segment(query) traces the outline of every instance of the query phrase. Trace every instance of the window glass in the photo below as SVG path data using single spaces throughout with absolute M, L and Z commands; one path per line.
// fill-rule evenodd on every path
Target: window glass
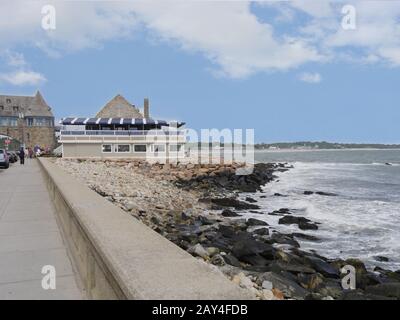
M 146 145 L 134 145 L 134 151 L 137 152 L 146 152 Z
M 106 144 L 102 145 L 102 152 L 106 153 L 110 153 L 112 151 L 112 147 L 111 144 Z
M 17 126 L 17 118 L 13 117 L 0 117 L 0 126 Z
M 117 146 L 117 150 L 115 151 L 120 152 L 130 152 L 130 145 L 128 144 L 120 144 L 118 145 Z
M 49 126 L 49 121 L 50 123 L 49 119 L 45 118 L 34 118 L 34 126 Z
M 165 145 L 153 145 L 153 151 L 156 152 L 165 152 Z
M 181 149 L 182 145 L 170 145 L 170 151 L 174 152 L 178 152 L 182 150 Z
M 27 125 L 29 126 L 33 126 L 33 118 L 27 118 L 26 121 L 27 121 Z

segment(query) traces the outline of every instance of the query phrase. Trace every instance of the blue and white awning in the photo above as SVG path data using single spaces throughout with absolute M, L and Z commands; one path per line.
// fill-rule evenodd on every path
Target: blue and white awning
M 69 117 L 61 119 L 60 124 L 63 125 L 132 125 L 136 126 L 151 125 L 166 126 L 170 126 L 172 122 L 171 123 L 163 120 L 146 119 L 134 118 L 76 118 Z M 178 121 L 177 126 L 179 127 L 185 124 L 183 123 L 179 123 Z

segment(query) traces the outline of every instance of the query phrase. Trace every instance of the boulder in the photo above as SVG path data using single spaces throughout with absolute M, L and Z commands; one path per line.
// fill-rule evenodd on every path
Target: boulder
M 280 218 L 278 222 L 280 224 L 297 224 L 301 230 L 314 230 L 318 229 L 318 226 L 314 223 L 310 223 L 312 222 L 308 219 L 303 217 L 287 216 L 283 216 L 285 217 Z
M 319 258 L 314 256 L 309 255 L 305 257 L 306 262 L 314 269 L 326 277 L 331 278 L 339 278 L 339 270 L 327 262 Z
M 263 228 L 259 228 L 252 231 L 252 234 L 259 235 L 269 235 L 269 229 L 265 227 L 261 227 Z
M 209 255 L 207 251 L 203 248 L 201 244 L 197 244 L 190 248 L 189 248 L 188 252 L 198 256 L 204 259 L 208 259 L 209 257 Z
M 392 282 L 388 282 L 390 283 L 385 283 L 379 284 L 372 286 L 368 286 L 365 288 L 365 292 L 370 294 L 387 297 L 392 298 L 400 299 L 400 283 Z
M 373 258 L 377 261 L 382 262 L 388 262 L 389 260 L 389 258 L 382 256 L 376 256 Z
M 249 218 L 246 223 L 248 227 L 249 226 L 268 226 L 268 223 L 264 221 L 252 218 Z
M 319 241 L 320 239 L 314 236 L 306 234 L 300 233 L 292 233 L 292 237 L 293 236 L 297 238 L 306 240 L 311 241 Z
M 238 210 L 261 209 L 258 205 L 252 204 L 237 200 L 238 199 L 232 198 L 213 198 L 209 199 L 205 198 L 207 199 L 201 199 L 198 201 L 205 202 L 210 202 L 215 205 L 223 207 L 232 207 Z
M 236 213 L 231 210 L 227 209 L 224 209 L 221 213 L 222 216 L 227 217 L 236 217 L 240 216 L 240 215 Z
M 245 201 L 252 203 L 256 203 L 257 201 L 254 199 L 250 197 L 247 197 L 246 196 Z
M 303 300 L 309 293 L 308 291 L 300 286 L 295 282 L 284 277 L 274 272 L 266 272 L 261 275 L 262 281 L 270 281 L 273 285 L 273 289 L 279 290 L 285 297 Z

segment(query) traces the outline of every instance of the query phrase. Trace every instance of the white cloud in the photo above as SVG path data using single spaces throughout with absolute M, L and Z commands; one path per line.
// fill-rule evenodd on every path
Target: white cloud
M 0 56 L 5 62 L 8 66 L 17 67 L 21 67 L 26 65 L 27 64 L 26 62 L 23 54 L 9 50 L 4 50 L 6 51 L 0 52 Z
M 8 73 L 0 73 L 0 80 L 1 82 L 5 82 L 9 84 L 19 86 L 23 86 L 27 85 L 34 86 L 38 85 L 46 81 L 46 78 L 41 74 L 36 72 L 19 70 L 14 72 Z
M 249 2 L 208 2 L 158 1 L 146 2 L 142 1 L 120 2 L 55 2 L 57 29 L 47 32 L 40 28 L 41 6 L 53 1 L 39 2 L 16 2 L 0 2 L 0 43 L 7 44 L 30 43 L 56 56 L 60 51 L 71 51 L 101 46 L 103 42 L 120 38 L 128 38 L 133 36 L 139 25 L 149 30 L 153 38 L 179 46 L 183 50 L 202 53 L 216 66 L 219 74 L 224 74 L 230 77 L 244 77 L 259 71 L 288 70 L 307 62 L 318 61 L 322 58 L 315 49 L 303 39 L 277 35 L 270 24 L 260 22 L 251 10 Z
M 322 79 L 321 75 L 318 73 L 312 73 L 306 72 L 301 74 L 300 73 L 299 78 L 300 80 L 307 83 L 314 84 L 320 83 Z
M 51 56 L 59 56 L 65 53 L 90 48 L 100 48 L 105 42 L 134 37 L 137 32 L 145 30 L 145 34 L 153 40 L 164 42 L 188 52 L 200 53 L 213 63 L 213 73 L 234 78 L 242 78 L 258 72 L 286 71 L 310 62 L 344 61 L 348 63 L 367 62 L 371 64 L 383 62 L 393 66 L 400 66 L 400 28 L 398 23 L 400 16 L 400 3 L 392 1 L 379 2 L 363 1 L 348 1 L 342 3 L 335 1 L 318 1 L 306 0 L 261 2 L 256 8 L 269 11 L 272 7 L 281 11 L 277 18 L 268 20 L 257 17 L 251 3 L 244 1 L 202 1 L 106 1 L 16 1 L 0 1 L 0 50 L 22 44 L 36 46 Z M 354 3 L 357 11 L 357 30 L 342 30 L 340 23 L 342 17 L 341 6 L 348 3 Z M 57 30 L 46 31 L 41 28 L 41 6 L 53 3 L 56 9 Z M 281 23 L 290 24 L 293 28 L 278 28 Z
M 138 2 L 134 9 L 138 17 L 153 34 L 158 39 L 179 45 L 182 49 L 195 52 L 201 52 L 221 68 L 221 72 L 231 77 L 244 77 L 256 72 L 276 70 L 285 70 L 296 67 L 306 62 L 319 61 L 323 59 L 314 48 L 301 38 L 279 37 L 274 33 L 273 27 L 269 24 L 260 22 L 250 9 L 249 3 L 245 2 L 154 2 L 148 3 Z

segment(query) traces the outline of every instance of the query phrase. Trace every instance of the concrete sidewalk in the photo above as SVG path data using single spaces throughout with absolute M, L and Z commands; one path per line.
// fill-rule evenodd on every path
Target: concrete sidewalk
M 75 275 L 57 224 L 53 206 L 44 182 L 37 160 L 26 159 L 24 167 L 15 162 L 8 170 L 0 169 L 0 299 L 82 299 L 83 295 L 78 287 Z M 41 285 L 43 277 L 42 268 L 45 264 L 55 266 L 56 274 L 56 289 L 44 290 Z

